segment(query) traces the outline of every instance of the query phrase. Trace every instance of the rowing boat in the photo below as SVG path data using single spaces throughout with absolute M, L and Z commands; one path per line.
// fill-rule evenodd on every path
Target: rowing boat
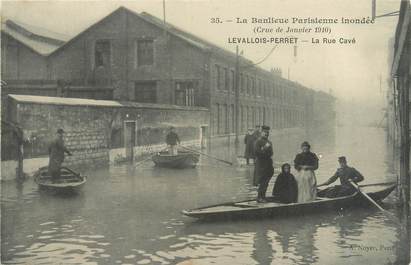
M 198 162 L 199 160 L 199 154 L 193 153 L 191 152 L 179 151 L 177 155 L 171 155 L 167 152 L 160 152 L 152 157 L 152 159 L 156 166 L 160 167 L 175 168 L 194 168 Z
M 34 181 L 38 184 L 40 188 L 48 189 L 49 190 L 53 190 L 57 192 L 66 192 L 77 191 L 87 182 L 87 177 L 79 174 L 75 172 L 68 168 L 64 167 L 61 168 L 61 173 L 60 178 L 56 180 L 52 180 L 52 179 L 48 172 L 48 167 L 41 167 L 34 175 Z
M 319 211 L 346 208 L 354 206 L 361 206 L 370 205 L 369 201 L 365 198 L 363 196 L 360 192 L 357 191 L 351 195 L 337 198 L 331 198 L 317 197 L 316 201 L 300 203 L 280 203 L 273 197 L 267 197 L 267 203 L 259 203 L 254 200 L 248 200 L 236 202 L 232 202 L 214 205 L 188 210 L 183 210 L 182 213 L 187 216 L 196 218 L 213 219 L 228 218 L 226 219 L 237 218 L 250 218 L 265 216 L 272 216 L 270 217 L 307 214 Z M 396 183 L 391 182 L 389 183 L 384 183 L 364 185 L 360 186 L 361 190 L 371 197 L 375 201 L 380 202 L 390 194 L 396 188 Z

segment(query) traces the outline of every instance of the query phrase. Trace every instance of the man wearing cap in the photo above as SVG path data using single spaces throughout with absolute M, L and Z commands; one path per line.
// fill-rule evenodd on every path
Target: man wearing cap
M 319 193 L 320 196 L 329 197 L 335 197 L 346 196 L 350 195 L 354 193 L 356 189 L 350 184 L 350 181 L 356 183 L 360 182 L 364 180 L 364 178 L 361 173 L 354 168 L 347 165 L 346 157 L 342 156 L 338 158 L 340 166 L 332 177 L 328 180 L 322 184 L 317 187 L 329 185 L 333 183 L 339 178 L 341 185 L 337 185 L 333 187 L 328 188 L 324 190 Z
M 178 155 L 177 144 L 180 144 L 180 140 L 178 135 L 175 131 L 175 129 L 172 125 L 169 132 L 166 136 L 166 144 L 168 145 L 169 149 L 169 154 L 172 155 Z
M 260 138 L 262 133 L 261 130 L 262 129 L 260 125 L 256 125 L 255 128 L 253 135 L 256 142 L 259 138 Z
M 266 126 L 262 126 L 262 131 L 261 136 L 256 142 L 254 146 L 255 157 L 256 157 L 255 165 L 254 184 L 258 184 L 258 191 L 257 202 L 266 202 L 266 191 L 270 180 L 274 172 L 273 163 L 272 159 L 273 153 L 272 143 L 268 139 L 270 127 Z
M 249 165 L 249 160 L 252 159 L 254 160 L 255 159 L 254 150 L 254 145 L 256 140 L 254 135 L 253 133 L 253 129 L 251 128 L 249 128 L 247 134 L 246 134 L 244 139 L 245 149 L 244 156 L 246 160 L 247 165 Z
M 297 202 L 307 202 L 312 201 L 316 199 L 316 179 L 314 171 L 318 169 L 318 158 L 316 154 L 310 151 L 311 147 L 309 143 L 305 141 L 301 145 L 302 152 L 296 155 L 294 162 L 294 167 L 299 172 L 295 175 L 298 187 L 298 197 Z
M 65 153 L 66 153 L 70 156 L 72 155 L 70 151 L 66 148 L 63 137 L 64 133 L 65 133 L 63 129 L 57 129 L 56 139 L 52 141 L 48 148 L 49 154 L 49 164 L 48 169 L 49 173 L 54 181 L 58 179 L 60 176 L 60 169 L 65 157 Z

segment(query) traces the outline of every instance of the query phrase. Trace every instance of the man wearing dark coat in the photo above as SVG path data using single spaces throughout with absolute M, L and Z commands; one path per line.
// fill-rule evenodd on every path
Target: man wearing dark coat
M 268 139 L 270 127 L 266 126 L 262 126 L 262 134 L 260 138 L 256 142 L 254 146 L 254 150 L 256 158 L 255 165 L 255 183 L 258 183 L 258 191 L 257 202 L 266 202 L 265 197 L 266 199 L 266 191 L 270 180 L 274 172 L 272 156 L 273 156 L 273 152 L 272 143 Z
M 63 129 L 57 129 L 56 139 L 52 141 L 48 148 L 49 154 L 49 164 L 48 169 L 49 173 L 54 181 L 58 179 L 60 176 L 60 169 L 65 157 L 65 153 L 66 153 L 70 156 L 73 154 L 66 148 L 63 137 L 64 133 L 65 133 Z
M 249 165 L 249 160 L 252 159 L 254 160 L 255 159 L 254 148 L 255 140 L 256 140 L 254 135 L 253 134 L 253 129 L 251 128 L 252 129 L 248 129 L 248 131 L 244 139 L 245 149 L 244 156 L 246 160 L 247 165 Z
M 294 175 L 292 175 L 290 171 L 291 167 L 290 164 L 286 163 L 281 166 L 282 171 L 277 177 L 275 183 L 272 194 L 277 200 L 283 203 L 292 203 L 297 202 L 298 194 L 298 186 L 296 181 Z
M 337 185 L 333 187 L 328 188 L 318 193 L 320 196 L 334 198 L 334 197 L 347 196 L 353 194 L 356 190 L 350 183 L 350 181 L 357 183 L 363 181 L 364 179 L 363 175 L 353 167 L 348 167 L 346 157 L 343 156 L 338 158 L 338 163 L 339 161 L 340 166 L 332 177 L 322 184 L 317 187 L 329 185 L 333 183 L 338 179 L 340 179 L 340 184 L 342 185 Z
M 260 137 L 262 133 L 261 131 L 261 127 L 260 125 L 256 125 L 255 128 L 253 135 L 255 139 L 256 142 Z

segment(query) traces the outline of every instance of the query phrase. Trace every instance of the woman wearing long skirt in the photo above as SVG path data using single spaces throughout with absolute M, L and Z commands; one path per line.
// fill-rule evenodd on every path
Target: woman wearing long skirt
M 296 155 L 294 162 L 294 166 L 297 171 L 296 178 L 298 189 L 298 197 L 297 202 L 307 202 L 312 201 L 316 199 L 316 179 L 314 171 L 318 169 L 318 158 L 315 153 L 310 152 L 310 144 L 307 142 L 303 142 L 301 146 L 302 152 Z

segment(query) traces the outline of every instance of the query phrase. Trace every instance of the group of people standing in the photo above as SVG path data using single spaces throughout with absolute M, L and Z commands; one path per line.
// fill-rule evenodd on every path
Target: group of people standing
M 272 194 L 276 199 L 283 203 L 304 202 L 309 202 L 315 200 L 317 196 L 317 187 L 329 185 L 340 178 L 341 185 L 331 187 L 321 191 L 320 196 L 325 197 L 335 197 L 348 195 L 354 192 L 354 187 L 350 184 L 350 180 L 356 183 L 362 181 L 364 178 L 356 169 L 348 166 L 345 157 L 339 157 L 340 167 L 332 177 L 321 185 L 317 185 L 315 173 L 319 166 L 319 160 L 316 154 L 311 151 L 311 145 L 306 141 L 301 144 L 301 153 L 297 154 L 294 160 L 294 167 L 297 172 L 295 177 L 291 172 L 291 165 L 287 163 L 283 164 L 281 168 L 281 172 L 278 176 L 275 183 Z M 249 130 L 245 138 L 245 156 L 248 165 L 250 159 L 254 159 L 254 185 L 258 187 L 257 202 L 266 202 L 266 193 L 268 185 L 274 173 L 273 160 L 272 161 L 273 151 L 273 147 L 269 137 L 270 126 L 260 126 L 256 126 L 256 131 Z

